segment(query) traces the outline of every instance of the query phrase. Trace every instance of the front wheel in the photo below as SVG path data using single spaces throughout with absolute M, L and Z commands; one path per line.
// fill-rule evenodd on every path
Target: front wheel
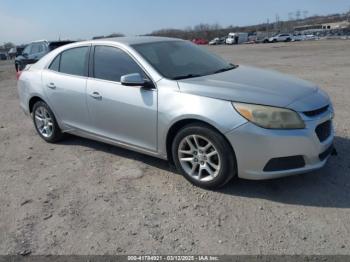
M 200 187 L 213 189 L 225 185 L 232 177 L 236 175 L 236 163 L 234 154 L 232 149 L 224 137 L 219 132 L 203 124 L 191 124 L 180 130 L 174 139 L 172 147 L 172 154 L 174 162 L 178 170 L 192 183 Z
M 32 115 L 34 124 L 36 130 L 40 136 L 42 138 L 47 142 L 53 143 L 59 141 L 62 137 L 63 135 L 59 127 L 55 117 L 53 113 L 49 107 L 45 102 L 41 101 L 35 103 L 33 107 L 33 111 Z

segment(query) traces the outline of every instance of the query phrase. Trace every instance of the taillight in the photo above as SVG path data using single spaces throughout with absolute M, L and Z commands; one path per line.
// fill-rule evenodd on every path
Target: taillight
M 22 72 L 23 71 L 16 71 L 16 79 L 18 80 Z

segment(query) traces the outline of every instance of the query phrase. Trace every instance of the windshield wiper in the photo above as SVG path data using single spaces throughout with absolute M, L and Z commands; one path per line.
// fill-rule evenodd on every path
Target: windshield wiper
M 218 70 L 213 73 L 214 74 L 225 72 L 236 68 L 239 66 L 237 65 L 231 65 L 231 66 L 224 68 Z
M 199 74 L 188 74 L 186 75 L 181 76 L 177 76 L 171 79 L 176 80 L 178 80 L 190 78 L 203 76 Z

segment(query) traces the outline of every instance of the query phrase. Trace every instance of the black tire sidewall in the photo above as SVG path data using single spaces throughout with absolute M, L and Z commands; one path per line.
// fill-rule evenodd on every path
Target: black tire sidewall
M 48 105 L 44 102 L 43 101 L 39 101 L 34 104 L 32 112 L 32 118 L 34 125 L 35 128 L 40 137 L 46 141 L 46 142 L 53 143 L 59 141 L 62 137 L 62 133 L 59 127 L 55 117 L 52 111 Z M 35 121 L 35 113 L 38 107 L 44 107 L 49 113 L 53 121 L 53 125 L 54 127 L 52 135 L 49 137 L 44 137 L 39 131 Z
M 213 189 L 218 188 L 224 185 L 232 179 L 237 173 L 236 168 L 236 161 L 235 156 L 231 147 L 223 136 L 222 134 L 210 127 L 203 124 L 192 124 L 186 126 L 179 131 L 175 137 L 172 144 L 172 153 L 173 161 L 177 169 L 183 174 L 185 178 L 193 184 L 200 187 L 208 189 Z M 217 150 L 220 156 L 222 167 L 219 174 L 211 181 L 207 182 L 199 181 L 195 179 L 188 175 L 182 167 L 178 158 L 178 149 L 179 145 L 183 138 L 190 135 L 199 135 L 204 137 L 210 140 L 213 144 Z

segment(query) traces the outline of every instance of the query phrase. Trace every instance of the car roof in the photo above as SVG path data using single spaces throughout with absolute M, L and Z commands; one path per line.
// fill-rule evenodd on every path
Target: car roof
M 100 39 L 92 40 L 92 42 L 103 42 L 110 41 L 120 43 L 126 45 L 131 45 L 149 43 L 161 42 L 170 41 L 183 41 L 182 39 L 174 38 L 163 37 L 147 36 L 137 36 L 133 37 L 120 37 L 108 38 L 104 38 Z
M 46 43 L 49 41 L 45 40 L 36 40 L 29 43 L 30 44 L 37 43 L 46 42 Z

